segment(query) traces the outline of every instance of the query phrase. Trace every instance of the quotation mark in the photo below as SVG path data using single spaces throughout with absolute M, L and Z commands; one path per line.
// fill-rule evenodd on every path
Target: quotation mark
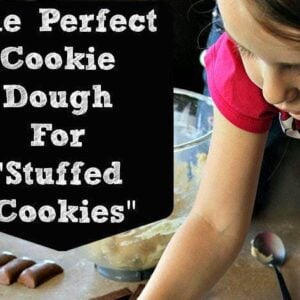
M 127 209 L 129 210 L 133 209 L 131 210 L 135 210 L 136 206 L 136 201 L 134 200 L 128 200 L 127 203 Z

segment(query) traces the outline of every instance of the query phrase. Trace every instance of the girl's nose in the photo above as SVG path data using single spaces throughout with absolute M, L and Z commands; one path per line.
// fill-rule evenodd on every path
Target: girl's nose
M 286 102 L 290 102 L 294 101 L 297 97 L 299 92 L 298 88 L 292 86 L 290 80 L 288 80 L 287 76 L 278 70 L 274 68 L 265 68 L 263 76 L 263 89 L 262 87 L 264 97 L 267 102 L 273 105 L 277 105 Z

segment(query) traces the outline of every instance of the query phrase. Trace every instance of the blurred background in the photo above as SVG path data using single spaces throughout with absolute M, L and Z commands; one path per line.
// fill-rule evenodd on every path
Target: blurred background
M 201 92 L 203 87 L 202 74 L 202 67 L 199 62 L 199 57 L 200 53 L 205 46 L 210 27 L 212 7 L 213 9 L 215 2 L 214 0 L 165 0 L 170 6 L 174 19 L 174 52 L 173 75 L 174 81 L 173 86 L 199 92 Z

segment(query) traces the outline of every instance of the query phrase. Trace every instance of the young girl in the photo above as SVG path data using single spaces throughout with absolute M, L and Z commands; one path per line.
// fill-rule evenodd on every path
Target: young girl
M 205 171 L 194 206 L 186 221 L 176 233 L 170 242 L 139 300 L 176 299 L 180 300 L 199 299 L 217 282 L 237 256 L 242 245 L 250 223 L 264 149 L 268 133 L 274 118 L 279 117 L 283 129 L 290 137 L 299 138 L 300 112 L 300 0 L 219 0 L 218 4 L 223 21 L 225 32 L 208 51 L 205 58 L 210 93 L 215 103 L 214 128 L 211 144 Z

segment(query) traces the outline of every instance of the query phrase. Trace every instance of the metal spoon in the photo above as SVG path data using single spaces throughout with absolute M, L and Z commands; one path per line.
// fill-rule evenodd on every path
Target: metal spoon
M 273 267 L 276 273 L 279 285 L 280 285 L 282 297 L 283 300 L 292 300 L 288 290 L 281 272 L 279 266 L 283 264 L 285 260 L 286 256 L 286 251 L 283 243 L 281 239 L 275 234 L 271 232 L 266 231 L 258 234 L 251 242 L 251 252 L 252 256 L 256 257 L 260 262 L 271 267 Z

